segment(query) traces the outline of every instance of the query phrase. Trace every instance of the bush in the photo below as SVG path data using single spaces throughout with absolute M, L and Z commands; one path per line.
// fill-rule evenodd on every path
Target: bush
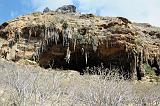
M 147 75 L 152 76 L 156 76 L 156 74 L 154 70 L 147 64 L 145 62 L 144 67 L 145 70 Z
M 42 69 L 38 67 L 24 66 L 17 66 L 16 64 L 7 62 L 0 59 L 0 106 L 34 106 L 32 105 L 41 106 L 80 106 L 126 106 L 130 105 L 137 106 L 145 106 L 143 105 L 152 106 L 158 106 L 160 102 L 160 85 L 137 83 L 136 84 L 132 81 L 128 81 L 118 77 L 116 74 L 111 74 L 111 73 L 99 75 L 100 76 L 94 75 L 88 75 L 80 76 L 77 72 L 71 71 L 56 71 L 51 69 L 47 70 Z M 100 73 L 102 68 L 99 68 Z M 112 72 L 112 70 L 109 71 Z
M 62 26 L 65 30 L 66 29 L 68 28 L 68 23 L 66 22 L 64 22 Z

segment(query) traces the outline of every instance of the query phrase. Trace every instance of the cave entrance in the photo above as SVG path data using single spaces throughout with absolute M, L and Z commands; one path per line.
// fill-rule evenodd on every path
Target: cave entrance
M 86 61 L 86 57 L 85 53 L 81 53 L 83 52 L 79 49 L 76 49 L 76 51 L 71 53 L 69 64 L 65 59 L 65 54 L 63 54 L 58 56 L 57 57 L 58 53 L 52 57 L 49 57 L 50 61 L 49 59 L 49 62 L 43 62 L 41 66 L 45 68 L 61 68 L 65 70 L 75 70 L 79 72 L 81 73 L 79 74 L 84 74 L 86 69 L 87 68 L 98 67 L 102 67 L 106 69 L 106 68 L 111 70 L 113 69 L 117 69 L 118 72 L 120 76 L 121 74 L 124 78 L 131 79 L 133 76 L 133 70 L 130 68 L 132 67 L 133 55 L 132 55 L 127 52 L 122 51 L 118 53 L 111 55 L 105 58 L 100 58 L 99 54 L 93 51 L 88 53 L 87 55 L 87 59 Z M 40 61 L 48 58 L 48 57 L 46 56 L 50 56 L 57 53 L 52 53 L 56 50 L 53 50 L 53 52 L 49 54 L 48 53 L 50 52 L 47 52 L 47 54 L 43 56 L 41 56 Z M 95 71 L 94 74 L 97 74 L 99 70 L 93 70 Z M 62 51 L 60 52 L 65 52 L 63 51 Z M 56 48 L 55 46 L 54 48 Z M 102 65 L 103 63 L 103 67 Z
M 123 51 L 121 51 L 108 57 L 104 60 L 102 60 L 103 63 L 105 68 L 111 69 L 110 70 L 115 69 L 119 72 L 116 72 L 121 76 L 122 76 L 127 79 L 131 79 L 132 78 L 134 73 L 132 67 L 134 58 L 132 53 L 130 53 Z

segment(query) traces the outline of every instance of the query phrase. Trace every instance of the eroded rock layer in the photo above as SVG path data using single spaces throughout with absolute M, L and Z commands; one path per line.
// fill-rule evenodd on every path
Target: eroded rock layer
M 76 7 L 70 5 L 69 9 L 67 6 L 58 9 L 59 11 L 49 11 L 42 13 L 38 12 L 18 17 L 11 21 L 3 23 L 0 27 L 0 37 L 6 41 L 1 44 L 1 54 L 4 58 L 16 61 L 16 62 L 22 59 L 29 59 L 36 62 L 41 66 L 47 68 L 51 67 L 54 68 L 60 68 L 77 70 L 83 73 L 83 69 L 87 67 L 100 66 L 102 65 L 107 68 L 118 68 L 123 75 L 129 78 L 136 76 L 140 79 L 145 75 L 146 65 L 153 69 L 156 73 L 156 75 L 160 75 L 160 28 L 152 26 L 148 24 L 134 23 L 130 22 L 128 19 L 121 17 L 104 17 L 96 16 L 92 14 L 81 14 L 75 11 Z M 63 13 L 59 10 L 63 9 Z M 66 10 L 68 12 L 64 12 Z

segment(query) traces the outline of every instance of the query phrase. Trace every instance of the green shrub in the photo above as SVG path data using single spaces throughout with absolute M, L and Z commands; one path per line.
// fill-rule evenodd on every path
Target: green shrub
M 64 22 L 62 26 L 64 29 L 68 28 L 68 26 L 67 22 Z
M 144 69 L 145 69 L 147 75 L 151 76 L 155 76 L 156 75 L 154 69 L 152 69 L 149 65 L 145 63 L 144 65 Z

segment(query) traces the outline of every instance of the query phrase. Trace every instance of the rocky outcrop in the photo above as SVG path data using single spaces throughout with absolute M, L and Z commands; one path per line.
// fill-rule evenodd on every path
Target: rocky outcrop
M 127 78 L 132 78 L 136 75 L 140 79 L 144 76 L 146 69 L 144 68 L 146 64 L 152 68 L 154 68 L 157 75 L 160 75 L 160 36 L 160 28 L 142 24 L 138 23 L 131 23 L 128 19 L 121 17 L 99 17 L 92 14 L 72 15 L 74 14 L 63 14 L 67 11 L 68 12 L 76 12 L 76 7 L 68 5 L 58 8 L 57 11 L 61 10 L 65 12 L 53 12 L 55 11 L 40 13 L 34 13 L 24 16 L 18 17 L 14 20 L 5 23 L 0 26 L 0 37 L 4 39 L 10 41 L 5 45 L 11 45 L 7 47 L 11 50 L 13 45 L 17 45 L 16 60 L 23 58 L 30 59 L 37 62 L 41 66 L 45 68 L 50 68 L 48 67 L 57 68 L 72 69 L 83 73 L 83 69 L 87 67 L 98 67 L 103 65 L 106 68 L 118 68 L 120 73 Z
M 51 11 L 47 6 L 43 11 L 43 13 L 46 13 Z
M 75 13 L 76 11 L 76 7 L 73 5 L 65 5 L 61 7 L 60 6 L 57 10 L 56 8 L 56 12 L 67 13 Z

